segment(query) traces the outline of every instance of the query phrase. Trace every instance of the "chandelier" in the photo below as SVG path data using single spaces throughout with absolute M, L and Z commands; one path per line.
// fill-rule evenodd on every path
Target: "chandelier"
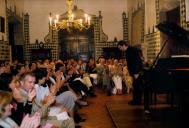
M 60 19 L 59 15 L 52 16 L 51 12 L 49 18 L 50 29 L 51 28 L 53 30 L 60 31 L 58 30 L 64 29 L 68 31 L 69 32 L 70 32 L 75 29 L 82 31 L 84 29 L 89 29 L 91 24 L 91 17 L 87 14 L 83 14 L 83 16 L 79 18 L 76 17 L 73 12 L 73 0 L 66 0 L 67 8 L 67 17 L 63 19 L 60 20 Z

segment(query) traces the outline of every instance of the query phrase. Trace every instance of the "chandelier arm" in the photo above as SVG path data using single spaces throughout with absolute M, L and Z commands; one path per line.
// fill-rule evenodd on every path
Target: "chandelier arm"
M 74 18 L 73 9 L 73 0 L 66 0 L 67 8 L 68 9 L 67 12 L 67 18 L 65 19 L 60 19 L 59 21 L 59 15 L 56 15 L 56 18 L 53 18 L 50 13 L 49 21 L 50 25 L 50 28 L 53 30 L 59 31 L 61 29 L 65 29 L 69 32 L 70 32 L 75 29 L 79 29 L 77 30 L 82 31 L 84 29 L 89 29 L 91 24 L 90 23 L 91 18 L 90 17 L 88 14 L 84 14 L 83 18 L 78 19 Z
M 73 21 L 73 11 L 72 13 L 73 5 L 73 0 L 67 0 L 66 3 L 67 3 L 68 15 L 68 19 L 69 21 Z

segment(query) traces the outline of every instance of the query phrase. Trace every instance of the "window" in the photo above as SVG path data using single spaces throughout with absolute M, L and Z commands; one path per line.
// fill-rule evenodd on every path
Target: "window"
M 4 18 L 0 16 L 0 32 L 5 33 L 5 18 Z

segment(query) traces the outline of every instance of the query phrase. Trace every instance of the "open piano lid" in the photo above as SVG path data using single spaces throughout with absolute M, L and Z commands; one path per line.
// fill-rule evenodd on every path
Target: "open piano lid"
M 155 26 L 160 30 L 160 31 L 164 33 L 169 37 L 173 39 L 178 41 L 178 42 L 183 44 L 187 46 L 188 48 L 189 46 L 189 32 L 178 25 L 176 23 L 165 21 L 166 22 L 162 22 Z

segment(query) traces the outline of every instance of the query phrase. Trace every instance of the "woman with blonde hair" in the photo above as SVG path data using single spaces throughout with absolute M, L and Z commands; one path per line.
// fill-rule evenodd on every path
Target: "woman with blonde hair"
M 40 123 L 40 119 L 41 117 L 39 113 L 36 113 L 32 116 L 31 117 L 27 114 L 23 119 L 20 127 L 16 124 L 16 122 L 9 117 L 12 114 L 11 111 L 13 107 L 12 103 L 11 105 L 12 98 L 12 94 L 10 92 L 2 91 L 0 89 L 0 128 L 37 128 L 38 127 Z
M 110 73 L 111 71 L 112 79 L 113 81 L 115 86 L 113 90 L 113 94 L 122 94 L 122 75 L 123 77 L 122 65 L 118 63 L 118 60 L 116 59 L 115 58 L 114 63 L 112 67 Z
M 123 80 L 127 88 L 127 94 L 128 94 L 132 91 L 133 87 L 133 78 L 130 74 L 128 69 L 126 60 L 124 60 L 123 65 L 124 65 L 123 68 Z

